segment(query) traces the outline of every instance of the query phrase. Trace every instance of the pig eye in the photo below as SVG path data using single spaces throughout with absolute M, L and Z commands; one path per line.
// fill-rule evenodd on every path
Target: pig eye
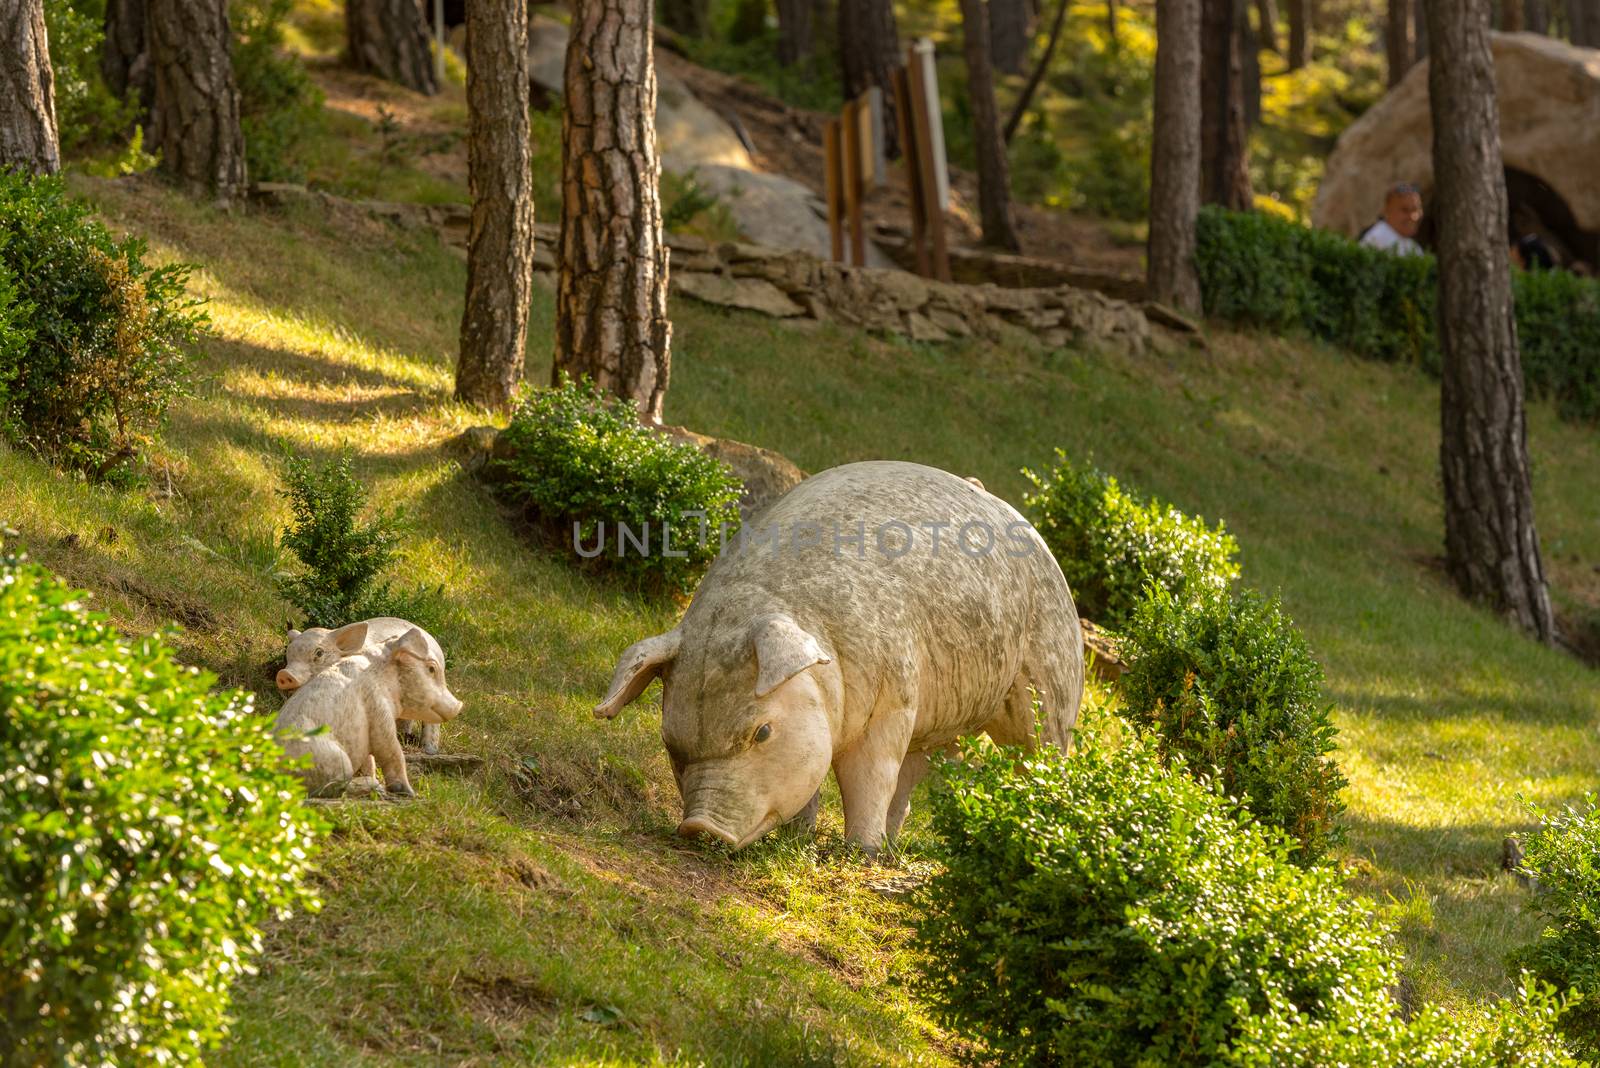
M 764 742 L 770 737 L 772 732 L 770 723 L 760 725 L 754 735 L 754 742 L 759 743 Z
M 324 656 L 324 651 L 320 649 L 315 651 L 313 659 L 320 661 Z

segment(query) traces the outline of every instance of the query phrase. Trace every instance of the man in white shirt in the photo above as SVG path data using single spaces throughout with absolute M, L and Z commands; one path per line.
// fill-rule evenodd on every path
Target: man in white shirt
M 1415 239 L 1423 217 L 1423 210 L 1420 192 L 1412 183 L 1401 183 L 1394 186 L 1387 192 L 1382 216 L 1360 236 L 1360 243 L 1366 246 L 1392 252 L 1398 255 L 1420 255 L 1423 251 Z

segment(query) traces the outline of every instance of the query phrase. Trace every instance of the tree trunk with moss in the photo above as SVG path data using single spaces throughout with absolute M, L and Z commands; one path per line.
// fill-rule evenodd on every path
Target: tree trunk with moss
M 1438 318 L 1441 355 L 1441 462 L 1445 509 L 1445 542 L 1449 571 L 1459 588 L 1543 642 L 1552 642 L 1555 628 L 1535 525 L 1526 439 L 1523 373 L 1518 345 L 1506 243 L 1508 206 L 1501 155 L 1494 65 L 1489 43 L 1490 0 L 1429 0 L 1427 14 L 1432 51 L 1429 74 L 1438 233 Z
M 656 86 L 652 50 L 651 0 L 575 0 L 565 71 L 561 223 L 554 378 L 587 376 L 604 389 L 634 402 L 642 421 L 659 423 L 669 379 L 671 327 L 667 314 L 668 254 L 663 235 L 655 122 Z
M 227 202 L 243 195 L 247 182 L 238 92 L 231 64 L 231 37 L 224 0 L 148 0 L 147 23 L 154 80 L 151 129 L 153 146 L 161 153 L 161 169 L 188 189 L 210 193 Z
M 468 248 L 466 301 L 462 319 L 456 379 L 456 398 L 481 407 L 499 409 L 510 407 L 523 374 L 528 313 L 532 285 L 534 234 L 529 103 L 528 15 L 525 0 L 473 0 L 467 10 L 467 70 L 469 183 L 473 202 Z
M 429 23 L 421 0 L 346 0 L 345 13 L 348 61 L 355 70 L 378 77 L 431 96 L 439 91 L 431 53 Z M 469 11 L 479 0 L 468 5 Z
M 53 73 L 50 61 L 42 0 L 0 0 L 0 27 L 11 42 L 0 59 L 0 167 L 16 167 L 35 173 L 50 174 L 60 170 L 60 156 L 54 104 Z

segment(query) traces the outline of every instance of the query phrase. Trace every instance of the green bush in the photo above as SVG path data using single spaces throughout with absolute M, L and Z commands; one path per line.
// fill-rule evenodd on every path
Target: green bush
M 1165 752 L 1181 754 L 1189 768 L 1213 776 L 1225 792 L 1240 799 L 1257 820 L 1280 829 L 1299 846 L 1294 859 L 1305 866 L 1317 862 L 1338 838 L 1337 818 L 1344 809 L 1340 794 L 1347 782 L 1332 758 L 1337 732 L 1319 692 L 1322 673 L 1300 634 L 1278 605 L 1251 593 L 1180 598 L 1158 589 L 1140 606 L 1123 635 L 1131 664 L 1119 683 L 1126 715 L 1137 723 L 1155 728 Z
M 1436 376 L 1440 367 L 1435 310 L 1437 274 L 1432 256 L 1404 257 L 1362 246 L 1337 235 L 1259 213 L 1234 213 L 1210 206 L 1202 209 L 1198 226 L 1196 261 L 1208 316 L 1280 332 L 1298 330 L 1368 358 L 1415 363 Z M 1513 287 L 1523 370 L 1529 393 L 1552 399 L 1567 419 L 1600 420 L 1600 281 L 1552 271 L 1513 271 Z
M 1399 961 L 1389 933 L 1362 902 L 1349 896 L 1332 866 L 1303 869 L 1292 863 L 1291 845 L 1276 829 L 1263 827 L 1203 783 L 1165 767 L 1157 747 L 1136 736 L 1118 750 L 1087 741 L 1070 759 L 1051 748 L 1032 755 L 968 743 L 960 761 L 942 761 L 931 797 L 939 872 L 914 897 L 919 971 L 912 983 L 941 1022 L 984 1044 L 993 1063 L 1024 1066 L 1233 1065 L 1248 1068 L 1359 1066 L 1363 1068 L 1573 1068 L 1551 1026 L 1561 1007 L 1546 987 L 1529 983 L 1518 1000 L 1496 1004 L 1486 1021 L 1455 1019 L 1430 1006 L 1405 1023 L 1390 996 Z
M 399 616 L 428 627 L 436 610 L 440 591 L 420 587 L 396 588 L 377 579 L 395 561 L 404 523 L 399 511 L 380 512 L 364 521 L 368 494 L 353 472 L 353 458 L 348 451 L 320 466 L 300 457 L 286 457 L 285 484 L 279 494 L 289 501 L 293 519 L 279 539 L 281 547 L 293 553 L 304 567 L 305 573 L 280 579 L 280 592 L 305 615 L 305 625 L 336 628 L 357 619 L 385 615 Z
M 231 0 L 229 11 L 234 37 L 232 55 L 234 70 L 240 93 L 240 120 L 244 135 L 248 173 L 254 181 L 304 181 L 306 173 L 305 145 L 323 121 L 323 95 L 312 81 L 301 61 L 285 51 L 283 24 L 292 7 L 291 0 Z
M 1530 905 L 1548 924 L 1537 941 L 1512 953 L 1511 964 L 1565 990 L 1576 990 L 1584 999 L 1562 1019 L 1562 1030 L 1579 1053 L 1600 1064 L 1600 807 L 1591 795 L 1583 808 L 1570 807 L 1561 812 L 1544 814 L 1542 827 L 1527 840 L 1524 862 L 1525 873 L 1538 879 L 1538 890 Z
M 508 499 L 524 507 L 533 520 L 570 549 L 580 545 L 586 554 L 604 544 L 594 561 L 653 590 L 688 592 L 718 551 L 722 532 L 736 531 L 741 485 L 724 464 L 639 424 L 631 404 L 608 395 L 590 383 L 565 380 L 560 387 L 532 390 L 497 441 L 497 455 L 487 470 Z M 649 542 L 645 553 L 620 534 L 619 524 Z M 670 529 L 670 541 L 671 557 L 662 551 L 663 534 Z
M 1130 618 L 1150 584 L 1178 594 L 1224 589 L 1238 576 L 1237 543 L 1219 522 L 1215 529 L 1157 500 L 1146 501 L 1090 465 L 1076 465 L 1058 449 L 1056 466 L 1043 477 L 1027 469 L 1022 472 L 1036 490 L 1023 500 L 1029 517 L 1055 555 L 1081 613 L 1111 628 L 1119 628 Z
M 961 761 L 944 761 L 931 799 L 935 860 L 943 867 L 918 894 L 915 939 L 923 960 L 917 986 L 941 1021 L 983 1041 L 999 1063 L 1034 1065 L 1207 1065 L 1220 1062 L 1248 1018 L 1291 1004 L 1308 1024 L 1354 1011 L 1385 1012 L 1395 971 L 1381 926 L 1343 891 L 1341 876 L 1329 867 L 1302 869 L 1291 863 L 1290 845 L 1275 829 L 1259 826 L 1205 784 L 1167 770 L 1155 745 L 1136 739 L 1117 750 L 1081 740 L 1072 758 L 1048 749 L 1033 755 L 968 746 Z
M 169 404 L 183 391 L 186 346 L 195 340 L 206 319 L 184 289 L 191 268 L 185 265 L 150 266 L 145 263 L 146 245 L 133 237 L 118 242 L 91 214 L 89 206 L 68 200 L 62 180 L 0 171 L 0 274 L 14 290 L 18 313 L 14 321 L 22 336 L 0 352 L 0 434 L 100 481 L 125 482 L 135 478 L 143 451 L 163 421 Z
M 267 720 L 250 715 L 250 698 L 238 692 L 212 694 L 213 677 L 179 666 L 161 638 L 126 639 L 82 606 L 84 598 L 35 565 L 0 555 L 0 931 L 0 1063 L 7 1066 L 193 1063 L 224 1034 L 230 986 L 260 949 L 262 923 L 314 902 L 302 884 L 317 827 L 315 812 L 300 806 L 298 781 L 277 770 L 282 758 Z

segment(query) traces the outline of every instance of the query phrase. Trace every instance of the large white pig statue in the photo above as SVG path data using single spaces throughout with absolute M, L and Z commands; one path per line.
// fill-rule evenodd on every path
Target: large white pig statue
M 679 833 L 711 835 L 739 849 L 808 809 L 831 766 L 839 784 L 847 837 L 873 853 L 898 833 L 931 754 L 982 730 L 999 743 L 1032 745 L 1036 738 L 1065 748 L 1079 710 L 1083 683 L 1082 643 L 1076 609 L 1060 568 L 1035 530 L 1009 505 L 963 478 L 927 466 L 877 460 L 838 467 L 810 477 L 751 519 L 710 568 L 677 627 L 624 650 L 597 717 L 612 718 L 659 675 L 663 678 L 662 730 L 684 807 Z
M 404 619 L 393 617 L 375 617 L 337 630 L 319 627 L 287 631 L 286 665 L 276 673 L 276 686 L 284 696 L 291 695 L 315 675 L 339 662 L 343 657 L 364 653 L 377 653 L 385 643 L 415 628 L 422 634 L 432 654 L 443 668 L 445 658 L 441 647 L 430 633 Z M 402 717 L 402 736 L 411 733 L 412 727 L 419 731 L 421 747 L 425 753 L 436 754 L 439 750 L 442 729 L 439 725 Z M 355 637 L 359 633 L 365 633 L 364 641 Z
M 312 794 L 366 770 L 373 759 L 382 771 L 386 790 L 399 795 L 411 795 L 405 756 L 396 733 L 396 719 L 407 718 L 438 724 L 456 717 L 463 704 L 448 690 L 443 667 L 420 629 L 414 628 L 378 647 L 376 651 L 345 656 L 295 690 L 278 715 L 275 727 L 289 758 L 311 757 L 300 770 Z M 348 638 L 359 647 L 365 644 L 365 633 L 354 633 Z M 364 622 L 340 630 L 365 630 Z

